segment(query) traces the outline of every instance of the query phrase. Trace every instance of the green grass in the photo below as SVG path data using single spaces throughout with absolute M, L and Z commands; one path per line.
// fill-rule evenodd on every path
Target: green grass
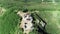
M 40 3 L 42 2 L 35 2 L 37 1 L 33 2 L 33 1 L 25 3 L 24 2 L 19 0 L 20 1 L 16 0 L 18 1 L 14 0 L 9 0 L 3 1 L 5 0 L 0 0 L 0 6 L 6 9 L 6 13 L 5 11 L 4 13 L 1 17 L 0 15 L 0 34 L 16 34 L 19 30 L 20 34 L 22 34 L 22 33 L 21 29 L 18 28 L 19 24 L 18 25 L 19 21 L 20 18 L 19 17 L 15 12 L 15 10 L 24 10 L 26 7 L 28 10 L 32 10 L 35 9 L 41 12 L 37 13 L 47 22 L 46 31 L 50 34 L 60 34 L 60 2 L 57 2 L 56 5 L 50 2 L 46 2 Z M 35 34 L 35 32 L 31 32 L 30 34 Z
M 60 11 L 44 11 L 43 13 L 43 10 L 40 14 L 41 17 L 44 18 L 47 23 L 46 29 L 48 33 L 49 32 L 51 34 L 60 34 L 59 32 L 60 30 L 60 26 L 59 28 L 60 24 L 59 26 L 60 22 L 59 24 L 60 21 L 59 20 L 60 12 L 59 14 Z M 42 15 L 43 15 L 43 16 L 42 17 Z M 58 15 L 59 15 L 59 16 L 58 17 Z

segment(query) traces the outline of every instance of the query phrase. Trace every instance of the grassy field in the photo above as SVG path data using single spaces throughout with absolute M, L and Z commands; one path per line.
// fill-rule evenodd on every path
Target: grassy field
M 32 10 L 35 9 L 41 12 L 37 13 L 47 22 L 46 31 L 50 34 L 60 34 L 60 2 L 53 3 L 51 2 L 40 2 L 34 1 L 36 2 L 30 1 L 32 2 L 27 2 L 25 3 L 24 1 L 20 0 L 0 0 L 0 8 L 1 6 L 0 10 L 2 7 L 2 11 L 3 9 L 6 10 L 1 13 L 1 10 L 0 13 L 0 34 L 17 34 L 18 30 L 20 33 L 21 34 L 22 34 L 21 28 L 20 30 L 18 26 L 20 25 L 18 25 L 20 17 L 19 19 L 19 16 L 14 12 L 17 10 L 24 10 L 26 7 L 28 10 Z M 30 34 L 35 34 L 35 32 L 31 32 Z

